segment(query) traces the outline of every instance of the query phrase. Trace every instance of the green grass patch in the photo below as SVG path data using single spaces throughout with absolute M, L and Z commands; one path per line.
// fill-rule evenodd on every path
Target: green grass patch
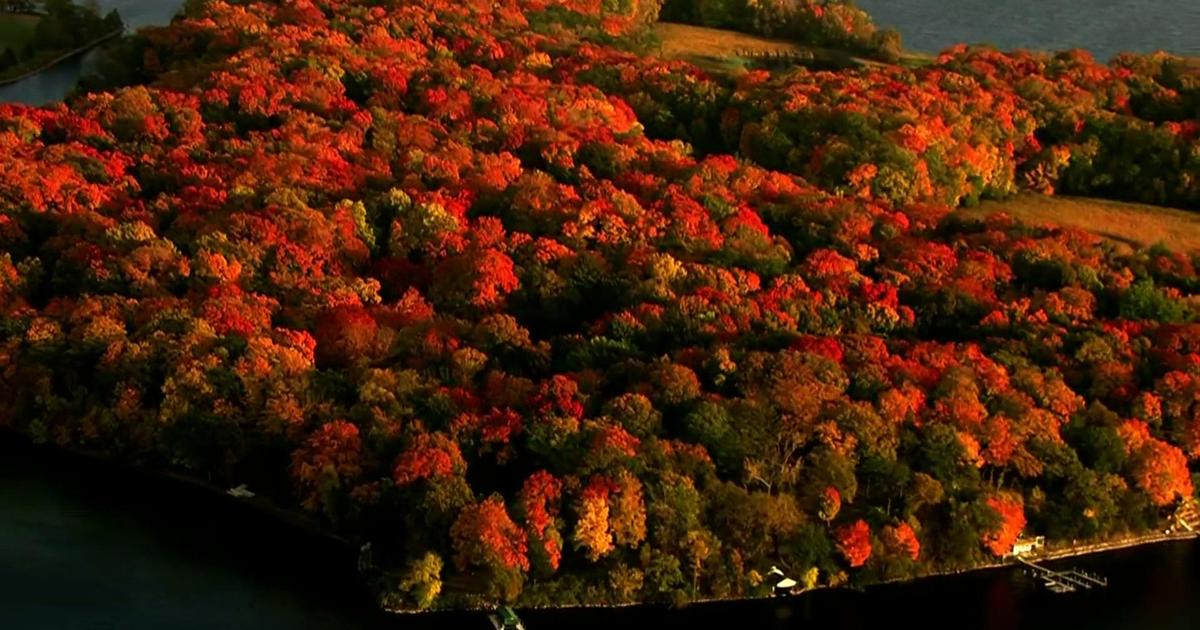
M 8 14 L 0 13 L 0 52 L 9 48 L 20 50 L 32 39 L 36 26 L 41 18 L 37 16 L 18 14 Z

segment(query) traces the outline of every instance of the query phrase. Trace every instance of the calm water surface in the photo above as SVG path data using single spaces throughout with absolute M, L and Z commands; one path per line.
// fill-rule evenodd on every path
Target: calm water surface
M 0 445 L 0 627 L 5 630 L 66 629 L 311 629 L 372 627 L 368 597 L 354 579 L 352 558 L 341 548 L 289 531 L 279 523 L 195 489 L 152 481 L 124 472 L 10 444 Z
M 39 105 L 61 100 L 74 88 L 81 74 L 95 63 L 98 51 L 94 50 L 64 62 L 47 71 L 12 85 L 0 87 L 0 102 L 16 102 Z M 127 28 L 132 31 L 142 26 L 167 24 L 183 4 L 183 0 L 97 0 L 103 14 L 112 9 L 118 10 Z
M 993 44 L 1003 49 L 1024 48 L 1050 50 L 1085 47 L 1099 59 L 1106 60 L 1118 52 L 1151 52 L 1161 49 L 1184 55 L 1200 55 L 1200 0 L 858 0 L 857 4 L 872 14 L 878 24 L 895 28 L 903 35 L 906 48 L 935 52 L 960 42 Z

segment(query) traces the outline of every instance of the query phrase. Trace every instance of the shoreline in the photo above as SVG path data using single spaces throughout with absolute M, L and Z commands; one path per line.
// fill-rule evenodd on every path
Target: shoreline
M 54 67 L 67 60 L 84 53 L 124 34 L 126 29 L 121 28 L 100 37 L 72 50 L 63 53 L 40 66 L 15 77 L 0 80 L 0 87 L 6 87 L 34 77 Z
M 353 549 L 352 541 L 335 533 L 301 510 L 286 508 L 264 496 L 256 494 L 250 497 L 241 497 L 230 495 L 229 490 L 197 477 L 169 470 L 156 469 L 126 462 L 99 452 L 75 448 L 67 448 L 47 443 L 36 443 L 23 434 L 8 427 L 0 426 L 0 438 L 36 451 L 44 450 L 60 456 L 65 456 L 99 466 L 111 468 L 133 476 L 184 486 L 203 492 L 228 505 L 249 508 L 303 533 L 343 545 L 348 549 Z
M 21 447 L 48 451 L 55 455 L 75 459 L 88 465 L 108 467 L 129 475 L 190 488 L 199 491 L 228 506 L 250 510 L 304 534 L 336 544 L 352 555 L 358 554 L 354 541 L 333 532 L 302 512 L 281 506 L 267 497 L 258 495 L 248 498 L 232 496 L 227 490 L 199 478 L 171 471 L 157 470 L 124 462 L 95 452 L 34 443 L 26 436 L 7 427 L 0 427 L 0 438 Z M 794 602 L 811 593 L 829 590 L 849 590 L 866 591 L 879 586 L 915 583 L 935 578 L 950 577 L 978 572 L 1017 568 L 1021 563 L 1016 557 L 1010 556 L 1001 560 L 969 567 L 934 572 L 859 585 L 819 586 L 785 595 L 772 595 L 693 599 L 681 606 L 687 608 L 712 604 L 729 604 L 771 601 Z M 1034 562 L 1045 562 L 1103 554 L 1120 550 L 1172 542 L 1200 540 L 1200 531 L 1182 531 L 1166 533 L 1160 531 L 1138 535 L 1127 535 L 1104 541 L 1082 543 L 1051 548 L 1023 557 Z M 377 596 L 360 569 L 354 572 L 357 581 L 374 603 L 372 614 L 384 614 L 390 619 L 427 615 L 431 616 L 491 612 L 495 608 L 433 608 L 424 610 L 392 609 L 381 606 Z M 671 605 L 652 602 L 627 602 L 619 603 L 575 604 L 559 606 L 517 606 L 518 610 L 563 612 L 592 610 L 667 607 Z

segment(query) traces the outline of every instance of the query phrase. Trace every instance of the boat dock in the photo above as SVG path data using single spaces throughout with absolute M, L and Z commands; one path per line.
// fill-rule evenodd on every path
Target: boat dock
M 1082 589 L 1102 588 L 1108 585 L 1107 579 L 1100 576 L 1076 569 L 1071 569 L 1064 571 L 1056 571 L 1038 564 L 1023 557 L 1017 556 L 1017 560 L 1027 568 L 1035 578 L 1039 579 L 1048 589 L 1056 593 L 1063 593 L 1072 592 Z
M 1200 527 L 1200 512 L 1194 499 L 1187 499 L 1177 509 L 1174 515 L 1174 524 L 1177 529 L 1181 529 L 1194 534 Z

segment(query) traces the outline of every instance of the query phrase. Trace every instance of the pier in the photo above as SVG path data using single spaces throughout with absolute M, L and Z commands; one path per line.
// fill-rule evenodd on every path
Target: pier
M 1200 527 L 1200 512 L 1194 499 L 1187 499 L 1181 503 L 1174 515 L 1174 525 L 1177 530 L 1183 530 L 1190 533 L 1195 533 Z
M 1028 568 L 1034 577 L 1040 580 L 1050 590 L 1057 593 L 1073 592 L 1082 589 L 1102 588 L 1108 585 L 1107 579 L 1100 576 L 1091 574 L 1077 569 L 1071 569 L 1064 571 L 1056 571 L 1020 556 L 1017 556 L 1017 560 Z

